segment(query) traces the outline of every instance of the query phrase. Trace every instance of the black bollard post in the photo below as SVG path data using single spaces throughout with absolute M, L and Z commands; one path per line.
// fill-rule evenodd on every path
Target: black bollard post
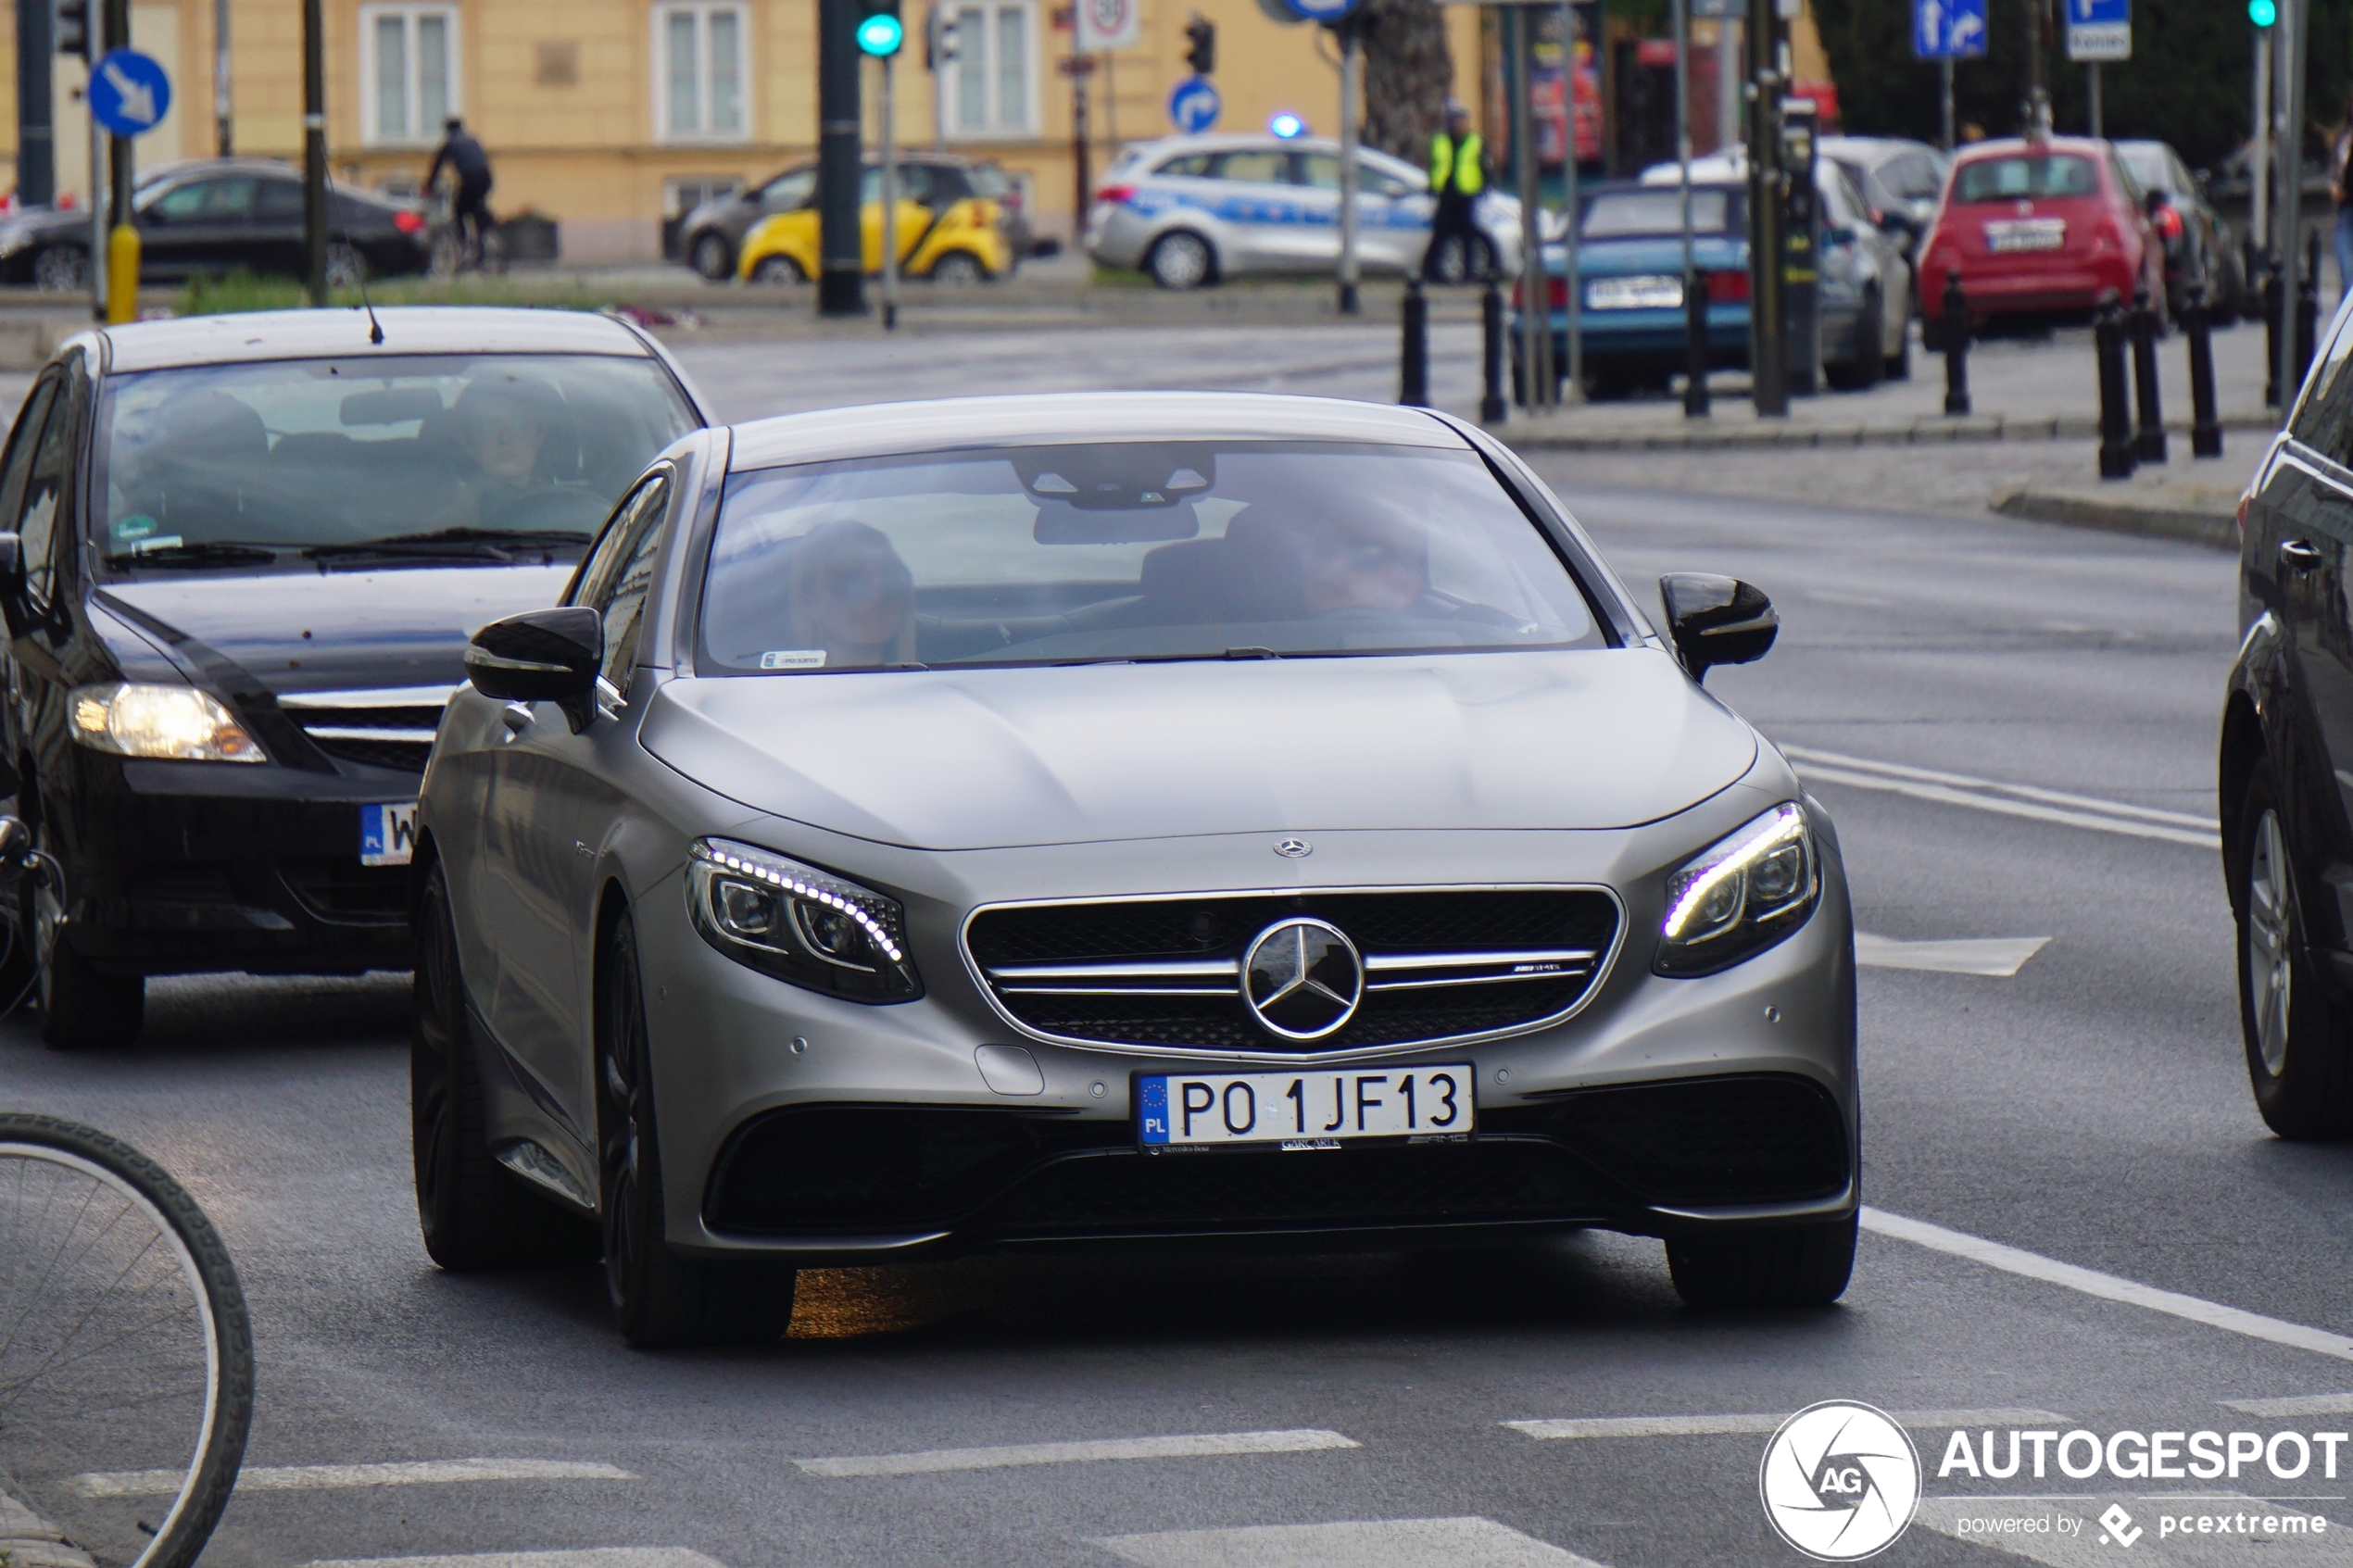
M 1972 412 L 1967 369 L 1969 322 L 1964 297 L 1957 269 L 1947 271 L 1942 302 L 1941 332 L 1945 360 L 1946 384 L 1944 410 L 1949 416 L 1965 416 Z
M 2133 445 L 2136 463 L 2161 464 L 2167 462 L 2167 440 L 2161 409 L 2156 346 L 2157 311 L 2145 286 L 2136 293 L 2129 321 L 2133 366 L 2133 372 L 2139 420 Z
M 2283 322 L 2283 272 L 2275 258 L 2266 261 L 2261 294 L 2265 325 L 2265 359 L 2266 378 L 2264 398 L 2266 408 L 2278 408 L 2282 404 L 2277 377 L 2280 338 Z
M 2191 283 L 2182 323 L 2188 344 L 2193 409 L 2192 439 L 2194 458 L 2216 458 L 2223 456 L 2223 437 L 2218 416 L 2209 318 L 2203 282 Z
M 2125 331 L 2120 306 L 2112 292 L 2103 297 L 2095 326 L 2100 406 L 2099 476 L 2104 480 L 2129 478 L 2135 469 L 2124 352 Z
M 2293 364 L 2299 390 L 2309 369 L 2316 346 L 2321 246 L 2318 230 L 2308 231 L 2306 262 L 2297 288 Z
M 1685 313 L 1687 380 L 1683 402 L 1686 418 L 1705 418 L 1711 414 L 1710 395 L 1708 384 L 1707 293 L 1703 275 L 1695 270 L 1686 280 Z
M 1481 301 L 1483 336 L 1482 346 L 1482 397 L 1479 415 L 1482 424 L 1500 424 L 1507 419 L 1507 407 L 1504 391 L 1504 319 L 1502 294 L 1496 279 L 1491 271 L 1485 282 Z
M 1401 381 L 1400 405 L 1411 407 L 1428 406 L 1428 301 L 1419 277 L 1408 278 L 1402 309 Z

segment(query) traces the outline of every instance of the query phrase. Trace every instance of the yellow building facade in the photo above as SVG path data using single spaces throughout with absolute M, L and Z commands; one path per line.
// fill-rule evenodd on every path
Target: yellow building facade
M 502 218 L 531 209 L 559 221 L 564 259 L 587 264 L 652 260 L 661 255 L 662 224 L 706 194 L 755 182 L 815 148 L 815 0 L 326 0 L 325 51 L 330 163 L 339 177 L 365 186 L 406 191 L 422 180 L 446 115 L 459 114 L 492 155 L 497 182 L 490 204 Z M 896 131 L 901 144 L 995 159 L 1025 189 L 1040 232 L 1069 235 L 1076 202 L 1068 9 L 1053 0 L 938 0 L 958 23 L 959 57 L 935 74 L 925 69 L 923 0 L 905 0 L 908 45 L 898 60 Z M 1117 144 L 1169 133 L 1168 94 L 1188 76 L 1186 27 L 1196 14 L 1215 24 L 1219 130 L 1255 129 L 1287 110 L 1325 134 L 1338 128 L 1337 56 L 1320 28 L 1277 25 L 1251 0 L 1144 5 L 1138 45 L 1103 56 L 1088 82 L 1090 164 L 1096 178 Z M 292 0 L 226 0 L 228 121 L 236 153 L 299 158 L 302 133 L 300 6 Z M 141 0 L 132 6 L 133 43 L 163 62 L 175 88 L 170 115 L 138 144 L 141 165 L 216 152 L 217 0 Z M 85 201 L 89 169 L 81 61 L 66 60 L 56 70 L 57 187 Z M 1459 97 L 1474 101 L 1481 72 L 1478 7 L 1446 8 Z M 0 72 L 0 157 L 15 156 L 14 60 Z M 879 64 L 867 64 L 862 95 L 870 145 L 879 139 Z

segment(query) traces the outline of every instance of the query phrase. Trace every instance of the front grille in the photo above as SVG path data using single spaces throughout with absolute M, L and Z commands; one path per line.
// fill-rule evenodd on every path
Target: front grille
M 440 688 L 405 688 L 381 692 L 296 694 L 280 697 L 280 706 L 319 749 L 334 758 L 375 767 L 422 773 L 446 706 L 447 693 Z
M 312 916 L 328 921 L 405 921 L 408 915 L 408 866 L 364 866 L 351 857 L 333 858 L 285 858 L 278 862 L 281 877 Z
M 1000 1004 L 1019 1022 L 1042 1034 L 1094 1043 L 1228 1051 L 1331 1051 L 1430 1043 L 1526 1027 L 1567 1013 L 1595 984 L 1617 936 L 1618 908 L 1608 893 L 1592 889 L 1491 889 L 1208 896 L 1129 902 L 1003 908 L 980 911 L 967 926 L 967 947 Z M 1348 935 L 1364 958 L 1363 1002 L 1340 1030 L 1312 1040 L 1294 1040 L 1261 1027 L 1242 999 L 1240 966 L 1245 948 L 1261 931 L 1292 915 L 1327 922 Z

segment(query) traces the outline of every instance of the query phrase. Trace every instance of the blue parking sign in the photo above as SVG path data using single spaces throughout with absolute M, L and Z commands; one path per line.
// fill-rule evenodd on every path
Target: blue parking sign
M 1982 57 L 1986 52 L 1987 26 L 1987 0 L 1915 0 L 1914 50 L 1917 58 L 1927 59 L 1954 59 Z M 2087 0 L 2067 0 L 2070 6 L 2084 5 Z
M 1169 98 L 1168 110 L 1172 122 L 1186 134 L 1197 134 L 1206 132 L 1214 125 L 1222 107 L 1220 96 L 1208 78 L 1194 75 L 1178 83 Z

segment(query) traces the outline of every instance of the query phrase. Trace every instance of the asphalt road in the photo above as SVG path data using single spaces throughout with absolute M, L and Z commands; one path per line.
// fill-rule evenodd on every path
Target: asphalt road
M 1886 1562 L 2106 1562 L 2095 1537 L 1962 1539 L 1969 1495 L 2053 1492 L 2080 1519 L 2106 1506 L 2072 1481 L 1936 1479 L 1945 1423 L 2110 1429 L 2342 1429 L 2346 1416 L 2226 1407 L 2353 1388 L 2353 1345 L 2294 1329 L 2353 1336 L 2343 1268 L 2353 1236 L 2353 1149 L 2280 1145 L 2253 1116 L 2243 1068 L 2208 787 L 2221 678 L 2233 646 L 2230 561 L 2215 552 L 1995 520 L 1912 519 L 1628 490 L 1584 492 L 1559 464 L 1555 475 L 1630 582 L 1675 568 L 1737 571 L 1771 592 L 1784 616 L 1781 646 L 1761 665 L 1715 673 L 1710 687 L 1798 755 L 1840 823 L 1869 955 L 1944 969 L 1867 967 L 1861 982 L 1868 1199 L 1877 1212 L 1846 1300 L 1834 1310 L 1737 1317 L 1680 1308 L 1655 1242 L 1591 1235 L 1529 1255 L 969 1262 L 807 1276 L 786 1344 L 745 1353 L 631 1353 L 611 1334 L 594 1272 L 460 1278 L 436 1273 L 419 1246 L 408 1180 L 404 987 L 395 981 L 157 983 L 145 1042 L 118 1056 L 53 1056 L 19 1022 L 0 1025 L 0 1099 L 94 1121 L 134 1139 L 182 1174 L 230 1238 L 254 1302 L 262 1382 L 247 1475 L 207 1561 L 226 1566 L 550 1551 L 542 1567 L 746 1568 L 765 1564 L 1601 1564 L 1793 1563 L 1757 1504 L 1758 1424 L 1823 1398 L 1862 1399 L 1906 1414 L 1931 1468 L 1931 1502 Z M 2344 1537 L 2255 1546 L 2158 1537 L 2134 1549 L 2155 1562 L 2345 1562 Z M 2294 1495 L 2353 1533 L 2352 1480 L 2321 1479 L 2251 1475 L 2203 1490 Z M 1894 1235 L 1906 1219 L 2007 1246 L 1997 1265 Z M 2178 1293 L 2160 1311 L 2058 1264 Z M 1599 1419 L 1579 1436 L 1536 1436 L 1504 1423 Z M 438 1461 L 489 1461 L 458 1480 Z

